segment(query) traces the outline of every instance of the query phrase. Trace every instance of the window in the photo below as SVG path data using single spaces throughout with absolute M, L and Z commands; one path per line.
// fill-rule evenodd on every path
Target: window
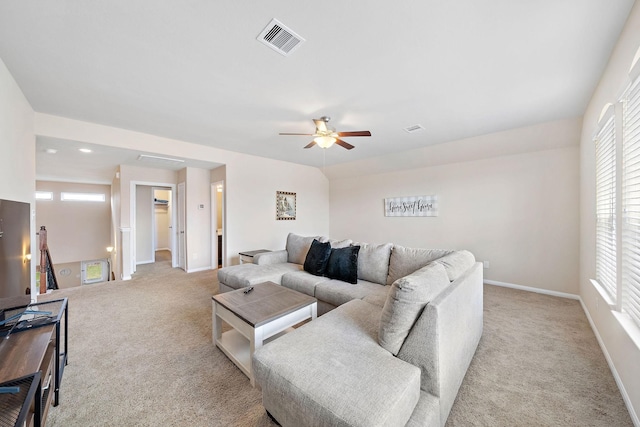
M 596 281 L 614 310 L 629 317 L 640 328 L 640 76 L 633 83 L 626 89 L 616 108 L 611 105 L 603 113 L 595 139 L 596 181 Z
M 100 260 L 82 261 L 81 264 L 81 278 L 82 284 L 89 284 L 101 282 L 105 282 L 108 280 L 109 272 L 109 265 L 107 259 L 98 259 Z
M 622 248 L 622 311 L 628 314 L 640 327 L 640 78 L 638 78 L 623 95 L 623 134 L 622 143 L 623 147 L 622 194 L 623 201 Z
M 100 202 L 105 202 L 105 195 L 98 193 L 81 193 L 61 192 L 61 201 L 79 201 Z
M 53 193 L 48 191 L 36 191 L 35 196 L 36 200 L 53 200 Z
M 603 118 L 604 123 L 598 132 L 595 139 L 596 147 L 596 279 L 612 301 L 616 301 L 617 286 L 616 221 L 616 155 L 615 132 L 615 117 L 612 106 L 607 110 L 611 113 Z

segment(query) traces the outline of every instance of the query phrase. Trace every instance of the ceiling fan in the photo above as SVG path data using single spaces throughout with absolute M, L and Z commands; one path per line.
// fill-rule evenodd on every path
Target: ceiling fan
M 334 143 L 346 149 L 350 150 L 355 147 L 339 138 L 345 137 L 364 136 L 371 136 L 371 131 L 365 131 L 336 132 L 336 130 L 327 126 L 328 123 L 331 117 L 323 116 L 319 119 L 312 119 L 316 126 L 316 130 L 314 134 L 290 133 L 280 133 L 280 135 L 300 135 L 313 136 L 314 140 L 303 148 L 307 149 L 317 145 L 322 148 L 330 148 Z

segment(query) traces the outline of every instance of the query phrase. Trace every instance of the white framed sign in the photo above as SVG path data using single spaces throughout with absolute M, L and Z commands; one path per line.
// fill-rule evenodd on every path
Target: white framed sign
M 438 200 L 437 195 L 431 195 L 427 196 L 415 196 L 388 198 L 385 198 L 385 216 L 390 217 L 433 217 L 438 216 Z

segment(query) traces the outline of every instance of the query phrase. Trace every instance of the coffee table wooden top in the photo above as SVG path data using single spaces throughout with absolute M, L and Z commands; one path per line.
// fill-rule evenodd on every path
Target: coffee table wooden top
M 284 287 L 272 282 L 265 282 L 259 284 L 253 285 L 253 290 L 247 294 L 243 292 L 248 288 L 244 288 L 215 295 L 211 298 L 230 311 L 254 328 L 286 315 L 294 311 L 317 302 L 315 298 L 288 288 Z

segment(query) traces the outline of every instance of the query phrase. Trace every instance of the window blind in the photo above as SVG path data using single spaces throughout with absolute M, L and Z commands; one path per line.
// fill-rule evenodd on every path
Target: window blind
M 604 124 L 596 135 L 595 143 L 596 153 L 596 279 L 610 297 L 612 301 L 616 301 L 617 286 L 616 249 L 616 166 L 615 129 L 614 116 L 611 116 Z
M 639 77 L 626 93 L 623 105 L 623 160 L 622 193 L 623 204 L 622 247 L 622 311 L 630 315 L 637 325 L 640 326 L 640 79 Z

